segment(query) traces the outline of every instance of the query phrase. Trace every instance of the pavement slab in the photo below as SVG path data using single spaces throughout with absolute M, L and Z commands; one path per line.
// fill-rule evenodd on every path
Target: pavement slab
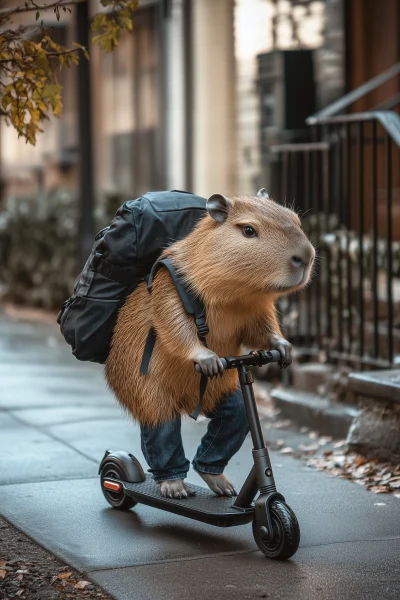
M 93 405 L 88 407 L 76 406 L 63 406 L 44 408 L 37 408 L 14 411 L 9 411 L 9 414 L 13 415 L 19 420 L 29 425 L 42 428 L 60 424 L 73 424 L 78 423 L 87 424 L 87 422 L 92 423 L 97 420 L 120 420 L 124 419 L 124 415 L 117 405 L 113 406 L 108 403 L 102 406 Z
M 96 464 L 69 447 L 64 443 L 54 439 L 40 430 L 27 426 L 5 412 L 0 412 L 0 485 L 59 479 L 69 479 L 79 477 L 90 477 L 96 475 Z M 2 504 L 0 499 L 0 512 L 2 512 Z
M 52 407 L 68 406 L 72 407 L 97 406 L 111 406 L 110 396 L 106 393 L 86 393 L 82 396 L 71 393 L 61 393 L 51 390 L 42 391 L 35 390 L 31 387 L 22 394 L 21 390 L 0 392 L 0 410 L 11 410 L 28 409 L 32 408 L 37 409 Z
M 199 559 L 194 562 L 190 560 L 172 561 L 127 568 L 89 572 L 90 578 L 119 600 L 153 600 L 158 597 L 167 600 L 203 600 L 207 598 L 222 600 L 254 600 L 264 598 L 275 600 L 331 600 L 335 599 L 356 600 L 398 600 L 400 588 L 400 563 L 397 556 L 400 551 L 400 539 L 369 542 L 355 542 L 348 544 L 331 544 L 308 548 L 300 548 L 294 560 L 283 563 L 266 560 L 260 553 L 227 554 Z

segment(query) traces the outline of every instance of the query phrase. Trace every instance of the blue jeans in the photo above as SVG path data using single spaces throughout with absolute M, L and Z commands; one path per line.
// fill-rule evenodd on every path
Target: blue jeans
M 213 474 L 221 474 L 231 458 L 240 449 L 249 430 L 249 426 L 242 394 L 239 388 L 223 400 L 212 413 L 205 415 L 211 419 L 206 432 L 202 439 L 192 463 L 195 471 Z M 191 463 L 186 459 L 181 436 L 181 417 L 154 427 L 141 427 L 141 443 L 142 451 L 149 466 L 149 471 L 153 476 L 156 483 L 164 480 L 185 479 Z

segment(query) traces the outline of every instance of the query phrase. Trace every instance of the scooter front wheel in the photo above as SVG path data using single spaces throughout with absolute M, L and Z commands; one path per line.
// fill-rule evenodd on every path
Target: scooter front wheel
M 270 513 L 273 530 L 273 537 L 271 541 L 268 537 L 267 534 L 263 532 L 257 523 L 256 518 L 253 519 L 253 536 L 258 547 L 265 556 L 272 559 L 281 560 L 288 559 L 293 556 L 299 547 L 300 539 L 300 528 L 296 516 L 291 508 L 283 502 L 279 500 L 273 500 L 270 506 Z
M 103 466 L 100 474 L 101 488 L 104 496 L 108 503 L 114 508 L 121 510 L 128 510 L 137 504 L 137 502 L 125 494 L 122 487 L 118 490 L 105 487 L 105 482 L 107 481 L 112 483 L 114 479 L 120 481 L 125 479 L 123 471 L 119 466 L 112 462 L 108 463 L 106 462 Z

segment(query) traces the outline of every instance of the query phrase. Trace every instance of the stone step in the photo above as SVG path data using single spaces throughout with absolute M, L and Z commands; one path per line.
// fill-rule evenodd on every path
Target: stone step
M 384 369 L 386 370 L 355 372 L 349 374 L 348 385 L 349 389 L 356 394 L 362 396 L 370 397 L 377 401 L 381 400 L 385 402 L 395 402 L 400 404 L 400 369 Z
M 327 383 L 336 369 L 333 365 L 325 364 L 314 362 L 300 364 L 298 363 L 292 365 L 291 370 L 291 384 L 296 390 L 317 393 L 320 391 L 320 387 Z
M 360 411 L 355 407 L 346 404 L 333 401 L 327 398 L 314 393 L 295 390 L 291 388 L 274 388 L 270 393 L 276 408 L 280 409 L 280 417 L 289 419 L 297 425 L 307 427 L 323 435 L 328 435 L 338 439 L 346 439 L 350 428 L 358 415 Z

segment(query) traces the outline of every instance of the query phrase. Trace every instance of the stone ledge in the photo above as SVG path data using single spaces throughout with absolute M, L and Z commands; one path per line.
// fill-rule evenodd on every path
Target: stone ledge
M 297 390 L 314 393 L 318 393 L 321 386 L 326 385 L 329 380 L 336 371 L 335 367 L 332 365 L 315 362 L 307 362 L 309 363 L 298 364 L 294 364 L 291 369 L 292 379 L 292 387 Z
M 374 398 L 378 400 L 396 402 L 400 403 L 400 369 L 387 369 L 385 370 L 349 373 L 348 382 L 348 389 L 356 394 Z
M 302 392 L 288 388 L 275 388 L 270 393 L 275 405 L 280 411 L 280 416 L 290 419 L 299 426 L 305 426 L 324 435 L 329 435 L 335 438 L 342 439 L 347 437 L 349 430 L 359 413 L 357 409 L 344 404 L 339 403 L 313 393 Z

